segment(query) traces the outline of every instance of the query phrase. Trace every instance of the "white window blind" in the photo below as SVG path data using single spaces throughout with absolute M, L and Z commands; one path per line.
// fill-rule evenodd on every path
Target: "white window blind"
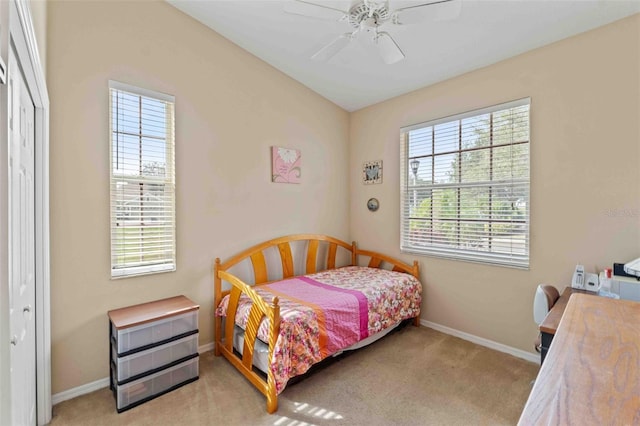
M 174 97 L 110 81 L 110 112 L 111 178 L 110 182 L 111 234 L 111 274 L 112 278 L 176 270 L 175 219 L 174 121 Z
M 529 267 L 529 144 L 529 111 L 529 98 L 412 126 L 401 129 L 401 250 L 407 252 L 523 268 Z

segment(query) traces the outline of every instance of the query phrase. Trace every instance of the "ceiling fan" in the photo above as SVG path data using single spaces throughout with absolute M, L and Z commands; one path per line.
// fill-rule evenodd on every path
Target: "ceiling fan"
M 285 8 L 285 12 L 315 18 L 336 20 L 346 22 L 352 27 L 352 31 L 344 33 L 322 48 L 311 57 L 312 60 L 321 61 L 328 61 L 358 37 L 366 35 L 376 47 L 383 61 L 387 64 L 393 64 L 404 59 L 405 55 L 396 42 L 388 32 L 380 29 L 384 24 L 401 25 L 417 23 L 424 19 L 424 14 L 420 14 L 429 6 L 434 6 L 448 3 L 446 10 L 439 10 L 439 19 L 450 19 L 457 16 L 460 11 L 460 0 L 434 0 L 422 3 L 391 9 L 389 5 L 389 0 L 353 0 L 351 7 L 346 11 L 323 4 L 311 2 L 306 0 L 292 0 Z

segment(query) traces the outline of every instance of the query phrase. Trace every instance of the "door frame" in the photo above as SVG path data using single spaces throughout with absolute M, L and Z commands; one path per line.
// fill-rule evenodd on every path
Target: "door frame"
M 38 425 L 49 423 L 51 419 L 51 344 L 50 321 L 50 255 L 49 232 L 49 101 L 44 71 L 39 56 L 31 14 L 27 0 L 12 0 L 0 6 L 0 57 L 8 67 L 8 51 L 13 44 L 35 107 L 35 277 L 36 281 L 35 304 L 36 348 L 36 404 Z M 5 394 L 10 391 L 10 338 L 8 296 L 9 287 L 8 276 L 8 172 L 7 168 L 8 154 L 8 89 L 5 83 L 0 88 L 0 168 L 0 236 L 3 241 L 0 247 L 0 325 L 0 394 Z M 0 404 L 0 424 L 7 424 L 11 422 L 11 413 L 10 398 L 2 397 Z

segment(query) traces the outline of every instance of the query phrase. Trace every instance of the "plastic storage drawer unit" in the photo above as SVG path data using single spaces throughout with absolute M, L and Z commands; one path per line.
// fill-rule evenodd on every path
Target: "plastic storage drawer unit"
M 112 349 L 112 361 L 115 365 L 116 369 L 116 381 L 120 384 L 133 379 L 140 375 L 155 371 L 187 359 L 195 357 L 198 351 L 198 334 L 194 334 L 160 346 L 155 347 L 123 357 L 118 357 L 114 346 Z
M 115 386 L 114 391 L 116 398 L 116 403 L 118 412 L 134 407 L 156 397 L 160 396 L 181 386 L 198 379 L 199 369 L 199 356 L 192 359 L 123 385 Z
M 199 306 L 184 296 L 178 296 L 170 298 L 108 311 L 109 331 L 110 387 L 115 395 L 117 412 L 121 412 L 168 392 L 178 387 L 198 379 L 198 318 Z
M 176 337 L 184 335 L 197 330 L 198 326 L 197 321 L 198 315 L 198 311 L 192 311 L 187 313 L 144 324 L 137 326 L 118 330 L 112 323 L 112 334 L 116 339 L 116 348 L 119 355 L 127 354 Z

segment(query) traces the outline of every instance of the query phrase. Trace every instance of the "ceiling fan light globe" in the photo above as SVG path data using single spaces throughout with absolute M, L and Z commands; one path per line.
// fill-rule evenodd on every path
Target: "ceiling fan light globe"
M 377 21 L 375 17 L 369 17 L 367 18 L 362 20 L 361 23 L 361 27 L 364 27 L 370 29 L 376 28 L 378 25 Z

